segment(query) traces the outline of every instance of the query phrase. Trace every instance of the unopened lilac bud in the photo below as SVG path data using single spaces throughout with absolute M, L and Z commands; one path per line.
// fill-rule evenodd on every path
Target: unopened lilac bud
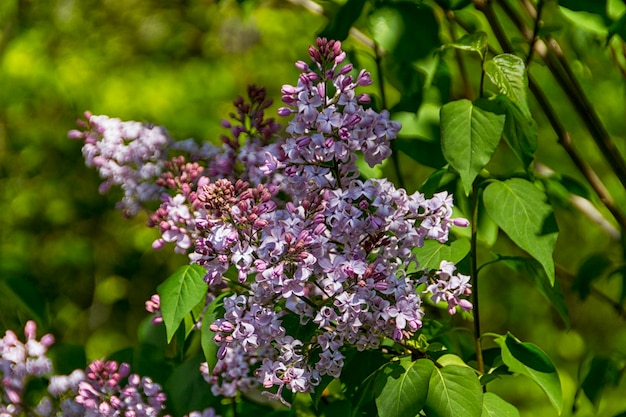
M 295 64 L 296 68 L 303 72 L 308 71 L 309 71 L 309 66 L 304 61 L 298 60 Z
M 314 234 L 316 235 L 320 235 L 324 233 L 327 229 L 326 225 L 323 223 L 318 223 L 314 230 Z
M 119 367 L 118 373 L 122 378 L 128 376 L 130 372 L 130 365 L 127 363 L 122 363 Z
M 36 329 L 37 327 L 35 322 L 31 320 L 29 320 L 26 324 L 25 326 L 24 333 L 28 341 L 29 340 L 34 339 L 36 336 Z
M 353 65 L 351 64 L 347 64 L 340 70 L 339 74 L 344 75 L 345 75 L 348 73 L 353 69 Z
M 296 143 L 298 147 L 305 147 L 309 145 L 311 141 L 311 137 L 307 136 L 302 136 L 296 139 Z
M 338 64 L 344 61 L 346 57 L 346 54 L 343 50 L 339 55 L 336 56 L 334 61 L 337 65 Z
M 224 119 L 221 122 L 221 126 L 228 129 L 232 128 L 232 125 L 228 120 Z
M 286 84 L 281 87 L 281 94 L 286 95 L 293 95 L 297 93 L 297 91 L 296 87 L 289 85 Z
M 128 381 L 131 385 L 138 386 L 141 380 L 140 376 L 136 374 L 133 374 L 129 377 Z
M 371 101 L 371 97 L 367 94 L 363 93 L 365 94 L 360 94 L 357 98 L 358 102 L 362 103 L 363 104 L 369 104 Z
M 223 345 L 218 349 L 217 355 L 218 359 L 222 360 L 223 359 L 225 358 L 227 353 L 226 347 L 227 346 Z
M 469 220 L 462 218 L 456 218 L 452 220 L 452 221 L 455 226 L 463 227 L 467 227 L 469 224 Z
M 159 250 L 163 248 L 165 244 L 165 241 L 161 238 L 157 239 L 152 243 L 152 248 L 155 250 Z
M 268 225 L 269 224 L 268 220 L 258 218 L 254 223 L 254 228 L 258 229 L 262 229 Z
M 43 346 L 47 348 L 54 344 L 55 339 L 53 335 L 51 334 L 46 334 L 41 338 L 40 342 Z
M 68 138 L 73 139 L 83 139 L 84 137 L 84 133 L 78 130 L 74 129 L 68 132 Z
M 280 107 L 277 112 L 279 116 L 286 117 L 291 115 L 292 114 L 292 110 L 290 108 L 286 107 Z
M 462 298 L 459 302 L 459 305 L 462 309 L 467 311 L 472 310 L 473 306 L 471 302 L 467 300 L 463 299 Z

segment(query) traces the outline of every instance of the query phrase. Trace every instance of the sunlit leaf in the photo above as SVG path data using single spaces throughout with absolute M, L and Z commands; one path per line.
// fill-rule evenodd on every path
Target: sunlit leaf
M 546 200 L 545 193 L 528 181 L 520 178 L 514 178 L 506 181 L 494 181 L 485 188 L 483 195 L 484 204 L 488 214 L 518 246 L 535 258 L 543 267 L 550 283 L 554 285 L 555 276 L 554 263 L 552 255 L 558 234 L 558 230 L 552 208 Z
M 157 287 L 157 291 L 160 297 L 160 302 L 161 310 L 167 333 L 168 342 L 170 341 L 186 315 L 200 302 L 205 299 L 208 286 L 204 281 L 205 269 L 197 265 L 187 265 L 180 268 L 165 281 Z
M 495 394 L 490 392 L 485 392 L 483 399 L 483 408 L 481 417 L 519 417 L 520 415 L 518 410 L 512 405 L 501 398 Z
M 459 416 L 474 417 L 480 417 L 482 413 L 482 407 L 483 395 L 481 385 L 475 373 L 471 368 L 459 366 L 448 366 L 441 368 L 435 368 L 431 375 L 430 384 L 425 408 L 426 412 L 429 417 L 455 417 Z
M 429 269 L 438 269 L 442 260 L 444 260 L 455 263 L 455 264 L 462 260 L 469 252 L 470 248 L 470 242 L 466 239 L 458 239 L 448 244 L 442 244 L 433 240 L 426 240 L 421 248 L 415 248 L 414 251 L 420 264 L 419 267 Z
M 484 63 L 484 68 L 485 72 L 491 80 L 499 89 L 501 94 L 508 98 L 513 104 L 519 108 L 525 118 L 530 118 L 530 111 L 528 105 L 526 96 L 527 84 L 528 84 L 525 65 L 523 59 L 513 54 L 501 54 Z
M 490 160 L 498 145 L 504 126 L 505 118 L 504 114 L 498 114 L 486 109 L 490 108 L 485 101 L 478 100 L 474 103 L 468 100 L 462 99 L 445 104 L 441 109 L 441 138 L 443 154 L 452 167 L 459 172 L 466 195 L 469 195 L 474 180 L 480 171 Z
M 425 359 L 420 359 L 413 362 L 410 357 L 405 357 L 400 360 L 392 362 L 383 367 L 377 378 L 378 383 L 384 383 L 382 390 L 375 400 L 378 411 L 380 417 L 414 417 L 424 407 L 429 389 L 429 382 L 435 367 L 432 361 Z
M 505 336 L 501 336 L 495 340 L 500 346 L 502 350 L 502 359 L 511 371 L 522 374 L 528 377 L 540 386 L 547 396 L 554 407 L 560 412 L 562 408 L 562 394 L 560 380 L 557 371 L 549 357 L 537 346 L 531 343 L 521 342 L 509 333 Z
M 482 58 L 486 50 L 487 46 L 487 35 L 484 31 L 480 31 L 468 34 L 467 34 L 462 37 L 456 41 L 448 44 L 444 45 L 445 48 L 451 48 L 468 51 L 472 51 L 477 53 Z

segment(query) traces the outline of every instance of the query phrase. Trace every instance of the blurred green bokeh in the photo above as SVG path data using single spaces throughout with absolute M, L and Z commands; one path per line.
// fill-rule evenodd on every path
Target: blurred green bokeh
M 158 284 L 187 260 L 166 249 L 155 254 L 150 245 L 158 232 L 145 227 L 146 216 L 126 220 L 114 207 L 119 194 L 98 195 L 99 179 L 95 171 L 84 166 L 79 143 L 65 137 L 84 110 L 124 119 L 152 122 L 166 127 L 174 137 L 219 141 L 221 119 L 228 116 L 231 101 L 251 83 L 265 86 L 277 104 L 282 83 L 295 83 L 298 72 L 292 62 L 305 57 L 307 47 L 326 24 L 326 19 L 283 0 L 273 2 L 194 0 L 2 0 L 0 6 L 0 329 L 18 329 L 33 317 L 63 345 L 84 347 L 87 359 L 100 358 L 136 344 L 139 325 L 148 316 L 143 306 Z M 493 266 L 481 289 L 481 314 L 484 330 L 502 334 L 511 329 L 518 337 L 540 345 L 559 366 L 568 410 L 576 387 L 580 362 L 589 354 L 626 355 L 626 327 L 623 319 L 605 302 L 592 297 L 583 302 L 571 294 L 566 298 L 573 328 L 567 330 L 556 313 L 530 283 L 502 267 Z M 608 61 L 606 50 L 574 29 L 561 32 L 568 54 L 578 58 L 573 67 L 621 151 L 626 151 L 625 113 L 626 83 Z M 619 245 L 579 213 L 565 207 L 557 212 L 560 234 L 555 260 L 572 274 L 593 253 L 604 252 L 619 259 Z M 549 75 L 538 70 L 533 74 L 545 85 L 571 131 L 579 133 L 577 147 L 601 176 L 608 175 L 608 184 L 620 207 L 626 206 L 626 193 L 612 176 L 576 116 Z M 538 387 L 519 378 L 497 385 L 504 398 L 518 406 L 524 416 L 555 416 Z M 538 159 L 554 170 L 584 181 L 560 148 L 546 121 L 538 118 L 539 135 Z M 601 402 L 600 413 L 609 416 L 623 410 L 624 381 Z M 432 170 L 408 166 L 403 171 L 409 189 L 415 189 Z M 489 168 L 506 174 L 510 156 L 503 152 Z M 622 290 L 618 281 L 599 281 L 602 291 L 612 296 Z M 592 416 L 595 412 L 591 404 L 583 404 L 580 416 Z M 428 117 L 428 97 L 419 117 Z M 391 103 L 398 95 L 389 87 L 388 98 Z M 453 75 L 453 88 L 460 89 Z M 468 58 L 469 66 L 479 64 Z M 506 248 L 506 238 L 499 245 Z
M 96 1 L 86 0 L 31 1 L 13 0 L 0 2 L 0 250 L 0 330 L 20 328 L 27 319 L 35 318 L 61 342 L 85 346 L 90 359 L 102 357 L 134 343 L 138 325 L 147 315 L 142 305 L 176 266 L 186 263 L 184 257 L 171 255 L 169 249 L 155 254 L 150 245 L 158 233 L 145 227 L 146 216 L 127 220 L 113 208 L 118 194 L 99 195 L 97 172 L 84 166 L 79 143 L 65 136 L 85 110 L 120 118 L 157 123 L 166 127 L 175 139 L 193 138 L 218 142 L 222 129 L 219 121 L 229 115 L 231 103 L 251 83 L 263 85 L 278 99 L 281 84 L 295 81 L 298 72 L 292 64 L 301 57 L 323 23 L 322 19 L 297 7 L 276 3 L 238 6 L 236 2 L 196 1 L 124 0 Z

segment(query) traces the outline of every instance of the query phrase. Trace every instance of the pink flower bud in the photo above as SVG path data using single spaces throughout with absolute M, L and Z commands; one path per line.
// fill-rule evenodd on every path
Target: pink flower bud
M 304 61 L 298 60 L 295 64 L 296 68 L 304 72 L 309 70 L 309 66 Z
M 73 129 L 75 130 L 70 130 L 68 133 L 68 138 L 73 139 L 83 139 L 84 137 L 84 136 L 83 132 Z
M 292 111 L 290 108 L 286 107 L 280 107 L 277 112 L 279 116 L 285 117 L 291 115 Z
M 26 323 L 25 327 L 24 332 L 27 339 L 30 340 L 34 339 L 36 336 L 36 331 L 37 327 L 35 322 L 31 320 L 30 320 Z
M 452 221 L 455 226 L 463 227 L 467 227 L 469 224 L 469 220 L 462 218 L 456 218 Z
M 363 104 L 369 104 L 371 101 L 371 99 L 369 95 L 367 94 L 361 94 L 357 97 L 357 101 Z

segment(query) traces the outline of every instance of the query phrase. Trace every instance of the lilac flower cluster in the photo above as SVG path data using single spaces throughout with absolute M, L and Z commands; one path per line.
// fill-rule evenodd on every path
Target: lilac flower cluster
M 0 394 L 0 417 L 21 416 L 19 415 L 49 417 L 55 416 L 72 417 L 98 416 L 125 417 L 171 417 L 164 413 L 166 397 L 159 384 L 154 383 L 150 378 L 130 373 L 130 366 L 125 363 L 119 364 L 114 361 L 106 361 L 97 360 L 90 363 L 86 371 L 76 370 L 69 375 L 53 375 L 52 363 L 46 354 L 48 349 L 54 342 L 52 335 L 46 334 L 40 340 L 36 340 L 36 325 L 34 321 L 28 321 L 25 327 L 26 343 L 21 342 L 10 329 L 0 341 L 0 375 L 2 383 Z M 38 378 L 49 378 L 48 395 L 43 396 L 35 406 L 25 403 L 24 392 L 29 381 Z M 202 411 L 194 411 L 185 417 L 217 417 L 212 407 Z
M 131 148 L 120 148 L 116 162 L 129 161 L 128 181 L 135 182 L 139 160 L 157 165 L 159 177 L 141 177 L 147 190 L 160 190 L 161 207 L 150 214 L 150 226 L 158 227 L 162 236 L 152 245 L 157 249 L 172 242 L 177 252 L 189 254 L 190 262 L 206 268 L 205 280 L 209 285 L 208 303 L 223 292 L 224 315 L 208 326 L 218 347 L 218 360 L 212 370 L 205 365 L 201 370 L 215 395 L 231 396 L 261 386 L 270 397 L 282 400 L 282 391 L 312 392 L 324 375 L 339 377 L 344 364 L 346 348 L 377 349 L 386 337 L 402 344 L 421 328 L 424 312 L 421 301 L 428 296 L 434 303 L 445 302 L 450 314 L 473 307 L 464 297 L 471 293 L 468 277 L 455 272 L 454 264 L 443 262 L 439 271 L 423 271 L 412 249 L 422 246 L 426 238 L 446 243 L 451 226 L 467 226 L 467 219 L 452 219 L 452 196 L 443 191 L 428 199 L 421 193 L 410 194 L 384 179 L 361 179 L 357 165 L 361 157 L 372 167 L 391 155 L 390 143 L 400 131 L 400 123 L 390 120 L 388 111 L 379 112 L 365 108 L 371 98 L 355 90 L 372 82 L 366 70 L 354 75 L 339 42 L 320 39 L 309 50 L 312 66 L 301 61 L 295 64 L 302 72 L 295 86 L 283 85 L 280 115 L 292 117 L 283 135 L 278 135 L 279 125 L 263 114 L 271 104 L 262 89 L 249 87 L 249 103 L 240 98 L 234 103 L 237 110 L 223 126 L 230 129 L 231 138 L 224 136 L 222 149 L 168 141 L 155 151 L 139 146 L 142 155 L 134 160 Z M 94 165 L 91 149 L 112 135 L 96 116 L 90 116 L 85 132 L 71 136 L 85 138 L 87 163 Z M 144 202 L 146 196 L 134 185 L 125 188 L 127 201 Z M 294 320 L 309 333 L 299 337 L 286 325 Z M 159 298 L 152 298 L 146 305 L 150 312 L 160 313 Z M 101 169 L 106 184 L 125 180 Z M 163 161 L 165 147 L 185 154 Z M 134 136 L 133 140 L 145 143 L 148 139 Z M 102 159 L 98 166 L 108 166 Z
M 53 336 L 49 334 L 44 335 L 40 340 L 36 340 L 36 323 L 30 320 L 26 325 L 24 331 L 26 343 L 21 342 L 13 331 L 8 330 L 0 341 L 0 371 L 1 385 L 3 389 L 0 393 L 0 417 L 19 415 L 24 410 L 23 399 L 24 391 L 29 380 L 33 378 L 39 378 L 51 372 L 52 364 L 46 355 L 48 347 L 53 344 L 54 340 Z M 47 404 L 41 403 L 38 407 L 45 408 Z

